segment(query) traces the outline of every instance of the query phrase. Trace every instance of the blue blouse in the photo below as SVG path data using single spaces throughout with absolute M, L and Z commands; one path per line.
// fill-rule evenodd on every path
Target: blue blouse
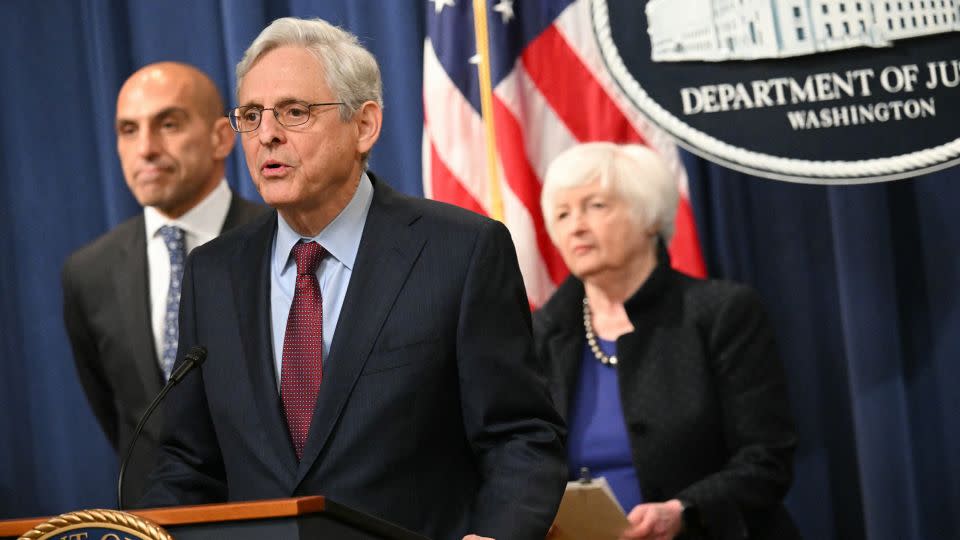
M 577 383 L 573 391 L 568 424 L 567 454 L 570 480 L 579 479 L 581 467 L 587 467 L 592 477 L 605 477 L 625 512 L 629 513 L 632 508 L 643 501 L 634 465 L 619 393 L 617 367 L 602 364 L 585 343 Z M 597 342 L 603 352 L 609 356 L 615 355 L 617 343 L 597 338 Z

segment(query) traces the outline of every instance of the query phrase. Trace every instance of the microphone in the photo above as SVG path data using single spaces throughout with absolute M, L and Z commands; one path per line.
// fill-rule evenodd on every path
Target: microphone
M 151 403 L 140 419 L 120 465 L 117 488 L 118 504 L 118 510 L 124 510 L 122 488 L 127 464 L 131 456 L 138 438 L 147 420 L 169 391 L 185 377 L 189 372 L 203 363 L 208 355 L 205 347 L 197 345 L 190 349 L 183 361 L 171 374 L 166 384 Z

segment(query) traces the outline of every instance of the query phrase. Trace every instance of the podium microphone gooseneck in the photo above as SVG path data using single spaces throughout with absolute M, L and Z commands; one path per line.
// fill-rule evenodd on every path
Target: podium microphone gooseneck
M 117 488 L 118 502 L 118 510 L 124 510 L 122 490 L 126 468 L 138 438 L 146 422 L 152 413 L 171 389 L 183 379 L 190 371 L 199 366 L 205 361 L 207 354 L 206 348 L 197 344 L 189 350 L 183 361 L 171 374 L 166 384 L 151 403 L 140 419 L 120 465 Z

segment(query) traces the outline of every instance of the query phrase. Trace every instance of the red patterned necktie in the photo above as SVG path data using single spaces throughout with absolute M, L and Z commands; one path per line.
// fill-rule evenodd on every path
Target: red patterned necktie
M 299 242 L 291 249 L 297 265 L 296 287 L 286 326 L 283 345 L 280 392 L 285 416 L 297 458 L 301 460 L 322 378 L 323 334 L 322 323 L 322 299 L 316 271 L 326 252 L 324 248 L 315 242 Z

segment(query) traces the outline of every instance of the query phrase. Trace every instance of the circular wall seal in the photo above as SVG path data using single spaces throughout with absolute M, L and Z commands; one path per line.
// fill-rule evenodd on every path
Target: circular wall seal
M 866 183 L 913 176 L 960 164 L 960 0 L 648 0 L 591 0 L 592 26 L 608 70 L 634 105 L 685 147 L 706 158 L 747 173 L 787 181 L 824 184 Z

